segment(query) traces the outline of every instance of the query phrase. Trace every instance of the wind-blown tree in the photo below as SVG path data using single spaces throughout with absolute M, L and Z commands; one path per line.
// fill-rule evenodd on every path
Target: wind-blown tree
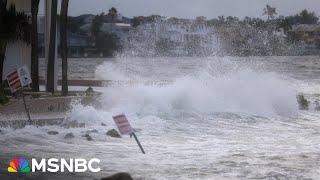
M 31 68 L 32 86 L 32 90 L 38 92 L 39 90 L 39 68 L 38 49 L 38 26 L 37 19 L 38 15 L 39 5 L 40 0 L 32 0 L 31 3 L 31 12 L 32 16 L 31 31 Z
M 46 88 L 47 92 L 49 92 L 54 93 L 55 89 L 54 72 L 55 74 L 55 61 L 56 43 L 56 31 L 57 13 L 57 0 L 51 0 L 51 10 L 50 29 L 50 35 L 49 40 L 50 38 L 49 47 L 49 51 L 47 69 L 47 81 Z
M 60 17 L 60 40 L 62 64 L 62 94 L 63 96 L 67 96 L 68 94 L 68 63 L 67 58 L 68 54 L 67 37 L 67 33 L 68 15 L 68 10 L 69 0 L 62 0 L 61 6 Z
M 2 87 L 3 82 L 2 78 L 3 74 L 3 67 L 5 58 L 5 54 L 8 43 L 13 42 L 20 41 L 25 42 L 29 44 L 30 42 L 30 25 L 28 21 L 29 17 L 25 14 L 21 12 L 17 12 L 15 8 L 15 6 L 11 5 L 8 10 L 7 7 L 7 2 L 2 0 L 0 0 L 0 87 Z
M 271 7 L 270 5 L 266 5 L 266 6 L 263 11 L 264 11 L 263 14 L 264 16 L 265 14 L 268 18 L 268 20 L 273 19 L 274 19 L 275 15 L 277 15 L 276 8 Z

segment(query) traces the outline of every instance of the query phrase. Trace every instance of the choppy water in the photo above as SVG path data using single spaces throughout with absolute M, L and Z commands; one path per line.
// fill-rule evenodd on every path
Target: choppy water
M 315 111 L 313 105 L 309 111 L 299 111 L 295 96 L 299 93 L 309 93 L 308 98 L 312 101 L 316 100 L 320 87 L 319 75 L 320 71 L 319 57 L 274 57 L 226 58 L 213 57 L 211 58 L 137 58 L 98 60 L 73 59 L 71 68 L 75 77 L 102 79 L 134 83 L 123 83 L 102 89 L 103 94 L 101 98 L 102 108 L 84 107 L 78 104 L 65 116 L 71 119 L 86 123 L 86 128 L 65 129 L 60 127 L 29 127 L 19 130 L 1 129 L 3 134 L 0 140 L 2 157 L 9 158 L 14 155 L 31 157 L 100 158 L 103 171 L 97 174 L 76 175 L 90 178 L 99 177 L 121 171 L 129 172 L 137 179 L 209 179 L 320 179 L 320 112 Z M 137 133 L 147 153 L 142 155 L 134 141 L 128 137 L 113 139 L 105 135 L 107 130 L 115 127 L 111 117 L 122 112 L 127 114 L 129 120 L 134 127 L 142 130 Z M 94 141 L 87 141 L 83 136 L 87 130 L 97 129 L 99 133 L 91 133 Z M 75 139 L 65 140 L 64 135 L 69 132 L 75 133 Z M 49 130 L 58 130 L 60 135 L 54 136 L 46 135 Z M 88 68 L 87 63 L 93 64 L 97 62 L 97 68 Z M 100 125 L 104 122 L 108 127 Z

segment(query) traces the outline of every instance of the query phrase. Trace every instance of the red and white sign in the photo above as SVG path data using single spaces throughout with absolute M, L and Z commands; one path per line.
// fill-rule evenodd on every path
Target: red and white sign
M 31 77 L 27 67 L 25 66 L 22 67 L 17 69 L 16 69 L 11 72 L 7 74 L 7 80 L 12 93 L 13 93 L 21 89 L 23 88 L 21 87 L 27 86 L 32 83 Z
M 13 71 L 9 73 L 8 72 L 7 79 L 8 83 L 11 90 L 12 93 L 13 91 L 13 93 L 17 91 L 22 88 L 21 82 L 19 76 L 18 72 L 19 71 L 15 70 Z
M 125 115 L 123 114 L 116 116 L 113 117 L 114 121 L 116 124 L 119 130 L 122 135 L 126 135 L 134 133 L 134 131 L 127 119 Z

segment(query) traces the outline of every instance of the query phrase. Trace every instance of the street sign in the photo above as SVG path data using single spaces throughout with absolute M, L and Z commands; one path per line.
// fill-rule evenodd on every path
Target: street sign
M 28 66 L 24 66 L 19 68 L 18 67 L 18 72 L 21 83 L 23 87 L 26 86 L 30 85 L 32 83 L 32 79 L 31 79 L 29 71 L 27 67 Z
M 12 93 L 16 92 L 17 91 L 22 88 L 21 82 L 19 76 L 17 69 L 7 74 L 7 80 Z
M 7 79 L 10 89 L 12 93 L 16 93 L 17 91 L 22 90 L 21 93 L 23 99 L 23 103 L 25 108 L 26 114 L 27 112 L 29 122 L 30 124 L 32 123 L 29 110 L 26 103 L 25 96 L 23 92 L 23 87 L 26 86 L 30 85 L 32 82 L 28 69 L 26 66 L 21 66 L 23 67 L 18 68 L 7 74 Z
M 113 118 L 119 130 L 122 135 L 129 135 L 134 137 L 139 147 L 143 154 L 145 154 L 145 152 L 143 148 L 134 131 L 129 122 L 124 114 L 122 114 L 120 115 L 114 116 Z
M 23 88 L 22 87 L 30 85 L 32 82 L 28 69 L 26 66 L 24 66 L 14 70 L 7 74 L 7 80 L 12 93 L 14 93 L 19 90 Z
M 122 135 L 131 135 L 134 131 L 127 119 L 125 115 L 123 114 L 116 116 L 113 117 L 114 121 L 116 124 L 119 130 Z

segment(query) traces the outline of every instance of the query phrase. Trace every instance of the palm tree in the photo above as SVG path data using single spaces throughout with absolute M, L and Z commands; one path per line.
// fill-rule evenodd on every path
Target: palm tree
M 60 45 L 61 49 L 62 67 L 62 94 L 63 96 L 67 96 L 68 94 L 68 65 L 67 58 L 68 54 L 67 37 L 67 28 L 68 10 L 69 0 L 62 0 L 61 7 L 60 18 Z
M 31 12 L 32 16 L 31 31 L 31 68 L 32 86 L 32 90 L 38 92 L 39 90 L 39 68 L 38 49 L 38 29 L 37 19 L 38 15 L 39 5 L 40 0 L 32 0 L 31 3 Z
M 20 41 L 25 42 L 29 44 L 30 42 L 30 25 L 28 21 L 29 17 L 25 14 L 21 12 L 17 12 L 14 5 L 11 5 L 8 10 L 7 7 L 7 2 L 4 0 L 0 0 L 0 87 L 2 87 L 3 79 L 2 81 L 3 71 L 3 67 L 5 58 L 5 54 L 8 43 L 13 42 Z
M 49 40 L 50 38 L 49 47 L 49 51 L 47 69 L 47 83 L 46 88 L 47 92 L 49 92 L 54 93 L 55 89 L 54 75 L 55 71 L 55 62 L 56 44 L 56 30 L 57 12 L 57 4 L 58 4 L 57 0 L 51 0 L 51 10 L 50 29 L 50 35 Z
M 266 6 L 263 11 L 264 11 L 263 14 L 263 15 L 267 15 L 268 16 L 268 20 L 273 19 L 274 19 L 274 16 L 277 15 L 276 8 L 274 8 L 268 5 L 266 5 Z
M 113 23 L 115 22 L 115 18 L 117 17 L 118 13 L 117 9 L 113 7 L 110 9 L 109 10 L 108 16 L 109 15 L 110 16 Z

